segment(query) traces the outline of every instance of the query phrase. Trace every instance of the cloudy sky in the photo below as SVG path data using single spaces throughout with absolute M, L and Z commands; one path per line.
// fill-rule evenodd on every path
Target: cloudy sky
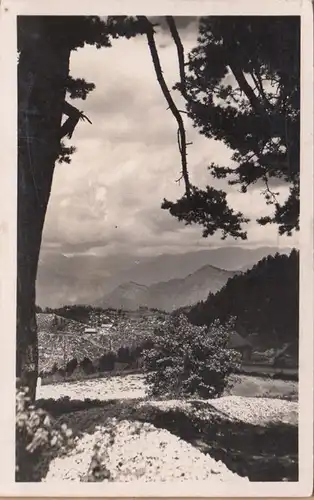
M 261 227 L 253 221 L 257 217 L 269 213 L 260 190 L 255 190 L 247 195 L 240 194 L 236 188 L 227 187 L 225 182 L 212 181 L 206 168 L 212 161 L 226 165 L 232 153 L 221 143 L 201 137 L 185 116 L 188 141 L 193 141 L 193 145 L 189 147 L 188 163 L 192 182 L 200 186 L 211 184 L 226 189 L 231 206 L 253 219 L 248 228 L 248 242 L 229 240 L 222 242 L 219 234 L 207 239 L 202 238 L 200 226 L 187 227 L 178 222 L 160 207 L 163 197 L 174 201 L 183 194 L 183 186 L 175 182 L 180 175 L 180 159 L 176 138 L 177 125 L 165 101 L 157 82 L 145 36 L 130 40 L 117 40 L 113 42 L 113 47 L 99 50 L 88 46 L 73 53 L 71 60 L 71 73 L 73 77 L 83 77 L 88 81 L 95 83 L 96 88 L 84 102 L 73 102 L 92 120 L 92 125 L 85 122 L 78 124 L 71 143 L 78 148 L 70 165 L 62 164 L 56 167 L 51 198 L 46 220 L 43 242 L 43 252 L 61 252 L 67 255 L 78 254 L 108 255 L 128 252 L 135 255 L 152 255 L 181 252 L 222 245 L 279 246 L 294 246 L 297 238 L 278 237 L 276 227 Z M 168 33 L 163 30 L 156 36 L 165 78 L 170 88 L 178 79 L 178 67 L 175 47 Z M 196 45 L 197 25 L 193 23 L 180 30 L 186 53 Z M 173 95 L 180 108 L 184 106 L 178 95 Z

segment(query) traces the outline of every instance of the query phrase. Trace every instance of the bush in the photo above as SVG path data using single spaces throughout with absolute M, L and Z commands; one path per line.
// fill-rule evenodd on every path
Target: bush
M 51 372 L 50 372 L 52 375 L 58 372 L 58 367 L 57 363 L 54 363 L 52 367 Z
M 191 395 L 204 398 L 211 398 L 221 395 L 228 382 L 228 376 L 240 367 L 240 356 L 236 351 L 226 348 L 229 336 L 228 331 L 232 325 L 222 326 L 217 322 L 209 328 L 191 325 L 184 315 L 172 317 L 161 327 L 155 331 L 155 345 L 143 352 L 143 362 L 144 374 L 153 396 L 182 396 Z
M 119 348 L 117 352 L 117 361 L 121 363 L 130 363 L 131 361 L 130 351 L 128 347 L 125 347 L 123 346 Z
M 78 366 L 78 362 L 76 358 L 74 358 L 67 362 L 65 369 L 66 375 L 72 375 L 74 371 L 77 367 Z
M 86 375 L 87 375 L 91 374 L 95 372 L 95 370 L 94 366 L 92 362 L 88 357 L 84 357 L 84 358 L 80 363 L 80 367 Z
M 72 431 L 67 428 L 66 424 L 57 424 L 46 411 L 40 408 L 36 408 L 30 404 L 30 398 L 27 398 L 28 388 L 21 388 L 17 389 L 16 398 L 16 481 L 21 482 L 39 482 L 46 475 L 50 461 L 56 456 L 64 453 L 73 446 Z
M 114 368 L 114 364 L 116 360 L 116 356 L 114 352 L 110 351 L 106 353 L 105 353 L 100 357 L 98 361 L 98 365 L 99 371 L 103 372 L 104 371 L 112 371 Z

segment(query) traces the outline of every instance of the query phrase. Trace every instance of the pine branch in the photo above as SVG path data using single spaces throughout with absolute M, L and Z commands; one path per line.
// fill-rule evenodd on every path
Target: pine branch
M 242 69 L 235 64 L 229 62 L 229 66 L 241 90 L 245 94 L 256 113 L 262 116 L 265 115 L 265 111 L 262 105 L 257 97 L 253 91 L 253 90 L 247 81 L 243 72 Z
M 80 120 L 87 120 L 91 125 L 92 123 L 89 118 L 76 108 L 68 103 L 67 101 L 64 101 L 63 109 L 63 113 L 68 116 L 68 119 L 65 121 L 60 130 L 60 139 L 66 136 L 70 139 L 72 137 L 74 130 Z
M 153 26 L 147 18 L 146 16 L 138 16 L 138 17 L 146 27 L 146 35 L 155 71 L 158 82 L 165 98 L 172 113 L 178 124 L 178 133 L 180 138 L 178 142 L 179 144 L 179 149 L 181 157 L 182 174 L 185 184 L 186 197 L 190 197 L 191 189 L 187 164 L 187 147 L 186 134 L 182 117 L 174 101 L 173 100 L 164 78 L 154 36 L 154 30 Z
M 70 98 L 73 99 L 77 99 L 77 98 L 85 100 L 88 94 L 95 89 L 95 84 L 93 83 L 86 82 L 85 79 L 79 78 L 75 78 L 75 79 L 71 76 L 69 75 L 66 82 L 66 90 L 68 93 Z
M 184 48 L 179 35 L 173 16 L 166 16 L 166 20 L 168 24 L 171 34 L 176 46 L 177 50 L 179 66 L 180 78 L 181 82 L 180 83 L 180 90 L 184 98 L 188 101 L 186 86 L 185 67 Z
M 265 176 L 263 178 L 264 184 L 265 182 L 266 189 L 263 191 L 262 192 L 266 198 L 267 202 L 267 204 L 274 204 L 279 205 L 279 203 L 277 197 L 279 194 L 272 191 L 270 188 L 267 175 L 265 173 Z

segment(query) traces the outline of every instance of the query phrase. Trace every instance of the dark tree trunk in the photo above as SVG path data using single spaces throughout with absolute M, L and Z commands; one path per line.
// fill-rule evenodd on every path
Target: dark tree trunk
M 19 18 L 19 30 L 20 36 L 19 45 L 18 82 L 18 186 L 17 259 L 17 346 L 16 375 L 22 384 L 29 386 L 31 399 L 35 398 L 38 369 L 38 348 L 35 306 L 36 302 L 36 279 L 43 227 L 52 184 L 54 167 L 60 148 L 59 136 L 62 116 L 62 108 L 65 97 L 64 83 L 69 71 L 70 50 L 58 43 L 58 34 L 51 23 L 42 17 Z

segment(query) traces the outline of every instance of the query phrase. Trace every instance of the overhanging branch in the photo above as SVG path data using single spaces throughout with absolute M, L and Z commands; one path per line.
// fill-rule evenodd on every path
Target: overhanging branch
M 246 96 L 251 104 L 252 108 L 257 114 L 261 115 L 265 115 L 265 110 L 258 98 L 255 94 L 253 90 L 247 81 L 243 72 L 242 69 L 235 64 L 229 62 L 229 66 L 240 88 Z
M 184 98 L 188 101 L 186 86 L 185 67 L 184 48 L 182 43 L 174 20 L 172 16 L 166 16 L 166 20 L 168 24 L 171 34 L 176 46 L 177 50 L 179 66 L 180 78 L 181 82 L 180 83 L 180 90 Z
M 182 117 L 174 101 L 173 100 L 164 78 L 158 53 L 154 37 L 154 29 L 152 23 L 148 20 L 146 16 L 138 16 L 138 17 L 146 27 L 146 34 L 148 43 L 157 79 L 164 96 L 172 113 L 178 124 L 178 142 L 181 158 L 182 174 L 185 184 L 185 189 L 187 197 L 190 197 L 191 191 L 191 187 L 187 165 L 187 147 L 186 134 Z

